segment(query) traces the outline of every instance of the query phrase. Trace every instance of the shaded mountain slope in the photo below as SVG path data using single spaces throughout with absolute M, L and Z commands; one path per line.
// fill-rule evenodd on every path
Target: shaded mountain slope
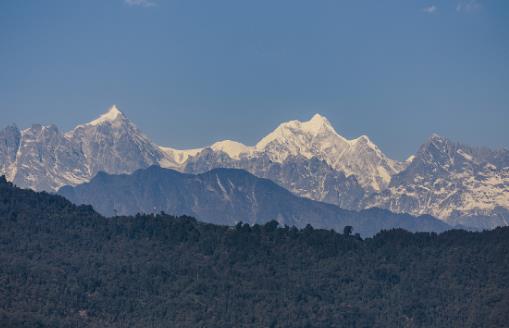
M 270 180 L 259 178 L 243 170 L 231 169 L 216 169 L 199 175 L 185 174 L 155 166 L 145 169 L 139 170 L 131 175 L 109 175 L 101 172 L 91 182 L 75 187 L 64 187 L 58 193 L 77 204 L 90 204 L 100 213 L 107 216 L 120 215 L 133 215 L 137 213 L 156 213 L 163 212 L 179 215 L 191 215 L 202 221 L 219 224 L 233 225 L 241 221 L 249 224 L 262 223 L 275 220 L 279 223 L 302 228 L 309 224 L 315 227 L 331 229 L 342 231 L 345 225 L 349 225 L 362 235 L 371 235 L 381 230 L 399 227 L 412 231 L 443 231 L 451 227 L 429 216 L 414 217 L 406 214 L 395 214 L 385 210 L 373 209 L 358 212 L 341 209 L 335 206 L 296 196 Z

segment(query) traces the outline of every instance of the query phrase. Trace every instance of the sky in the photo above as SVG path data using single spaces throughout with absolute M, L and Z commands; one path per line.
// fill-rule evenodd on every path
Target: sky
M 64 131 L 95 118 L 115 104 L 148 136 L 158 144 L 179 148 L 200 147 L 226 138 L 252 145 L 282 122 L 294 119 L 307 120 L 316 112 L 326 116 L 341 135 L 351 138 L 366 134 L 389 156 L 402 160 L 414 152 L 433 132 L 470 145 L 509 148 L 509 1 L 505 0 L 393 0 L 91 0 L 31 1 L 1 0 L 0 5 L 0 128 L 13 123 L 24 129 L 34 123 L 55 124 Z

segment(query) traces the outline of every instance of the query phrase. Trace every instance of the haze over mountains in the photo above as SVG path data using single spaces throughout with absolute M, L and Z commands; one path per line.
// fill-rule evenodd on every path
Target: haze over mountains
M 200 149 L 182 150 L 156 145 L 142 133 L 114 105 L 109 111 L 94 121 L 80 125 L 66 133 L 60 132 L 56 126 L 35 125 L 22 131 L 11 125 L 0 132 L 0 173 L 19 186 L 39 190 L 55 191 L 65 185 L 75 186 L 89 181 L 100 171 L 115 174 L 126 174 L 154 165 L 189 173 L 203 173 L 215 168 L 234 168 L 243 169 L 259 177 L 269 179 L 297 195 L 337 205 L 346 209 L 359 210 L 375 206 L 416 215 L 430 214 L 454 224 L 458 223 L 478 227 L 490 227 L 509 224 L 509 150 L 479 149 L 455 143 L 435 134 L 424 143 L 415 155 L 403 163 L 390 159 L 365 135 L 350 141 L 337 133 L 326 118 L 317 113 L 307 122 L 293 121 L 283 123 L 252 147 L 230 140 L 221 141 Z
M 158 166 L 152 166 L 146 169 L 140 169 L 129 175 L 109 175 L 102 172 L 95 176 L 90 182 L 75 187 L 65 186 L 58 193 L 77 205 L 90 204 L 101 214 L 106 216 L 123 215 L 134 215 L 138 213 L 168 213 L 174 215 L 191 215 L 205 222 L 224 225 L 235 225 L 241 221 L 250 224 L 263 224 L 275 219 L 279 224 L 304 228 L 308 223 L 317 228 L 333 229 L 340 232 L 347 226 L 351 226 L 364 237 L 371 236 L 384 229 L 401 228 L 412 232 L 425 231 L 442 232 L 451 228 L 445 223 L 430 216 L 413 217 L 407 214 L 396 214 L 380 209 L 371 209 L 358 212 L 342 209 L 336 206 L 297 196 L 267 179 L 259 178 L 243 170 L 233 169 L 216 169 L 197 175 L 180 173 L 170 169 L 164 169 Z

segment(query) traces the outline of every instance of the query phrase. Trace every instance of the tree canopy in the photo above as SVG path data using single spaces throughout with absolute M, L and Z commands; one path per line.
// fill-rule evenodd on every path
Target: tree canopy
M 372 238 L 362 239 L 351 230 L 342 234 L 309 226 L 301 230 L 272 222 L 253 226 L 240 223 L 233 227 L 205 224 L 188 217 L 174 217 L 165 214 L 104 218 L 86 206 L 76 207 L 62 197 L 18 189 L 4 181 L 0 181 L 0 326 L 7 327 L 503 327 L 509 320 L 509 227 L 482 232 L 450 231 L 443 233 L 412 233 L 402 230 L 383 231 Z

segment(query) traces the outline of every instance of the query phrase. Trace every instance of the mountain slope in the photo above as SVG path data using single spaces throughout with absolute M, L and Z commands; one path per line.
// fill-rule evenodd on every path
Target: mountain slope
M 100 173 L 88 183 L 74 187 L 64 187 L 58 193 L 76 204 L 90 204 L 100 213 L 109 216 L 116 215 L 132 215 L 138 213 L 158 213 L 162 211 L 177 215 L 190 215 L 211 223 L 233 225 L 240 221 L 251 224 L 267 222 L 273 220 L 291 226 L 304 227 L 308 224 L 319 228 L 334 229 L 341 232 L 345 225 L 352 225 L 355 230 L 363 235 L 371 235 L 382 229 L 401 227 L 411 231 L 444 231 L 450 227 L 431 217 L 421 217 L 417 218 L 407 215 L 397 215 L 387 211 L 376 209 L 358 212 L 343 210 L 335 206 L 296 196 L 269 180 L 259 178 L 243 170 L 229 169 L 217 169 L 198 175 L 185 174 L 155 166 L 137 171 L 131 175 L 111 175 Z
M 183 163 L 184 168 L 178 169 L 191 173 L 201 173 L 216 168 L 237 168 L 246 170 L 255 175 L 273 180 L 285 188 L 300 196 L 333 204 L 349 209 L 358 210 L 366 194 L 382 190 L 388 185 L 392 176 L 404 168 L 405 164 L 390 159 L 374 144 L 365 135 L 351 141 L 339 135 L 325 117 L 316 114 L 308 121 L 291 121 L 282 124 L 252 147 L 230 141 L 219 142 L 198 152 Z
M 123 113 L 114 106 L 97 119 L 86 124 L 80 125 L 68 132 L 62 134 L 55 125 L 44 126 L 36 123 L 31 127 L 20 131 L 14 126 L 8 127 L 0 132 L 0 174 L 4 174 L 18 186 L 35 190 L 41 190 L 54 191 L 64 185 L 76 185 L 88 181 L 100 171 L 115 173 L 130 173 L 137 169 L 160 163 L 168 158 L 168 154 L 155 145 L 132 124 Z
M 282 163 L 272 161 L 267 155 L 260 154 L 256 157 L 242 157 L 237 160 L 232 159 L 229 155 L 221 151 L 216 151 L 207 148 L 200 152 L 198 156 L 190 157 L 185 164 L 184 171 L 190 173 L 200 173 L 209 171 L 216 168 L 233 168 L 245 170 L 259 177 L 269 179 L 299 196 L 340 206 L 342 208 L 357 210 L 366 192 L 353 176 L 346 177 L 344 173 L 335 170 L 324 161 L 314 157 L 308 159 L 299 155 L 295 156 L 291 155 Z
M 336 170 L 344 173 L 348 176 L 354 175 L 365 189 L 372 189 L 376 191 L 383 189 L 390 182 L 390 177 L 401 170 L 401 164 L 385 156 L 376 145 L 371 142 L 367 136 L 362 136 L 356 139 L 349 140 L 339 135 L 325 117 L 316 114 L 307 122 L 293 121 L 284 123 L 256 144 L 256 150 L 268 154 L 269 158 L 276 162 L 283 162 L 290 156 L 299 155 L 309 159 L 314 157 L 323 160 Z
M 78 184 L 88 181 L 90 175 L 86 163 L 86 158 L 81 151 L 79 146 L 63 136 L 55 125 L 43 126 L 35 123 L 32 127 L 21 131 L 21 137 L 19 142 L 15 160 L 10 167 L 10 171 L 6 174 L 17 185 L 30 188 L 36 190 L 54 190 L 60 186 L 66 184 Z
M 158 147 L 149 140 L 134 124 L 129 121 L 125 115 L 118 110 L 116 106 L 112 106 L 109 111 L 98 118 L 86 124 L 80 125 L 65 134 L 65 138 L 69 140 L 74 146 L 78 144 L 85 159 L 86 166 L 88 170 L 89 177 L 93 177 L 97 172 L 102 171 L 114 173 L 130 173 L 137 169 L 145 167 L 159 162 L 163 157 Z
M 17 126 L 13 125 L 7 127 L 0 131 L 0 172 L 5 174 L 13 171 L 13 166 L 15 165 L 17 153 L 21 140 L 21 133 Z M 11 176 L 7 176 L 8 180 L 12 180 L 12 173 Z
M 419 215 L 424 213 L 433 215 L 453 223 L 458 223 L 485 228 L 490 228 L 501 225 L 509 225 L 509 150 L 496 151 L 484 148 L 476 148 L 456 143 L 437 135 L 433 135 L 419 150 L 412 161 L 405 170 L 393 177 L 387 189 L 380 193 L 372 195 L 367 201 L 367 206 L 374 206 L 386 208 L 396 212 L 404 212 Z
M 254 173 L 249 167 L 241 165 L 248 161 L 269 159 L 273 163 L 285 164 L 291 162 L 296 158 L 303 158 L 309 160 L 315 158 L 325 162 L 334 170 L 343 173 L 346 177 L 354 176 L 365 191 L 379 191 L 387 186 L 392 176 L 402 170 L 405 165 L 387 157 L 376 145 L 371 142 L 367 136 L 362 136 L 356 139 L 349 140 L 339 135 L 325 117 L 316 114 L 308 121 L 303 122 L 295 120 L 280 124 L 277 128 L 259 141 L 255 146 L 249 147 L 237 142 L 228 140 L 216 143 L 207 148 L 214 152 L 226 154 L 229 161 L 235 163 L 228 166 L 233 167 L 240 167 Z M 200 161 L 200 156 L 209 156 L 209 167 L 223 167 L 224 163 L 210 161 L 210 157 L 207 152 L 196 154 L 189 162 Z M 189 172 L 191 164 L 187 163 Z M 268 175 L 267 170 L 262 176 Z M 194 174 L 200 171 L 193 171 Z

